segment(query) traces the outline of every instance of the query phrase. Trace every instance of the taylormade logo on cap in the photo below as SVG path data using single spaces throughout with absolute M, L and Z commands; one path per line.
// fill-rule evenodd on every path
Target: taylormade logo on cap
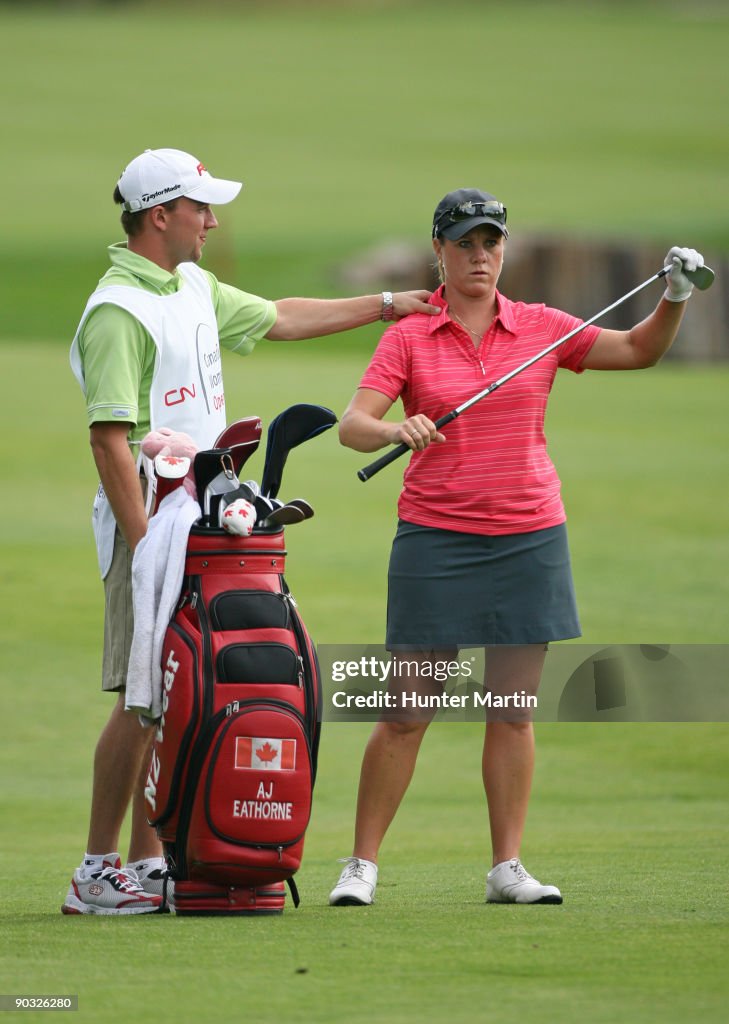
M 155 193 L 151 194 L 146 194 L 142 196 L 142 202 L 148 202 L 158 199 L 161 196 L 168 195 L 174 192 L 181 190 L 183 184 L 179 183 L 176 185 L 162 189 Z
M 199 202 L 208 204 L 224 204 L 234 200 L 242 187 L 242 183 L 213 177 L 196 157 L 177 149 L 147 149 L 127 166 L 118 181 L 119 191 L 124 199 L 123 208 L 128 212 L 137 212 L 181 196 L 186 196 Z

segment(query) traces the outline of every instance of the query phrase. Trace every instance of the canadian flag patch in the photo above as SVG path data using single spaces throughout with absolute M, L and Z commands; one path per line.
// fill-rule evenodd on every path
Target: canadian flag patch
M 289 771 L 295 769 L 296 755 L 296 739 L 285 739 L 250 737 L 237 737 L 235 751 L 235 769 L 242 769 Z

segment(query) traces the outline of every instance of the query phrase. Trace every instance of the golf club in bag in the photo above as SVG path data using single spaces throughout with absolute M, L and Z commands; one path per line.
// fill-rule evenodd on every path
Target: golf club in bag
M 174 887 L 174 909 L 178 915 L 239 915 L 283 912 L 287 882 L 296 906 L 299 900 L 293 876 L 300 866 L 312 802 L 321 719 L 321 683 L 316 651 L 284 578 L 285 555 L 283 518 L 256 523 L 250 536 L 231 534 L 218 526 L 214 504 L 241 489 L 253 497 L 253 489 L 239 484 L 236 473 L 258 437 L 245 439 L 246 431 L 229 430 L 220 437 L 225 446 L 198 453 L 193 466 L 200 502 L 207 513 L 190 530 L 180 599 L 163 641 L 163 713 L 156 730 L 145 792 L 147 815 L 162 842 Z
M 435 421 L 435 427 L 439 430 L 455 419 L 463 412 L 542 359 L 580 332 L 655 282 L 664 277 L 670 272 L 671 266 L 666 266 L 641 284 L 620 298 L 519 366 L 506 374 L 468 400 Z M 385 467 L 412 450 L 407 444 L 401 443 L 368 465 L 359 470 L 357 476 L 364 483 Z M 683 272 L 689 277 L 694 285 L 701 290 L 709 289 L 714 279 L 714 273 L 707 265 L 691 271 L 684 268 Z
M 333 411 L 323 406 L 304 404 L 297 404 L 286 409 L 272 420 L 268 429 L 264 468 L 261 483 L 261 493 L 268 498 L 275 498 L 279 492 L 283 470 L 290 451 L 295 447 L 311 439 L 330 428 L 338 421 Z

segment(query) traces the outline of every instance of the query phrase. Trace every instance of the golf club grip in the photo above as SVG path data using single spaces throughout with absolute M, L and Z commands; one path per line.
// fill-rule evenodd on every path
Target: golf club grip
M 365 482 L 388 465 L 403 455 L 412 450 L 404 443 L 400 443 L 382 456 L 357 472 L 357 476 L 361 481 Z
M 381 470 L 405 454 L 412 451 L 408 445 L 404 443 L 400 443 L 382 456 L 368 465 L 358 471 L 357 475 L 360 480 L 365 482 Z M 459 414 L 458 410 L 453 410 L 437 420 L 434 425 L 438 430 L 443 426 L 455 419 Z

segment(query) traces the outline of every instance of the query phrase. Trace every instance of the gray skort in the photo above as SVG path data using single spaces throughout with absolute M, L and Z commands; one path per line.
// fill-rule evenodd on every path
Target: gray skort
M 387 648 L 410 647 L 423 649 L 535 644 L 581 636 L 575 598 L 565 524 L 537 531 L 511 535 L 487 536 L 420 526 L 400 520 L 393 544 L 388 575 Z

